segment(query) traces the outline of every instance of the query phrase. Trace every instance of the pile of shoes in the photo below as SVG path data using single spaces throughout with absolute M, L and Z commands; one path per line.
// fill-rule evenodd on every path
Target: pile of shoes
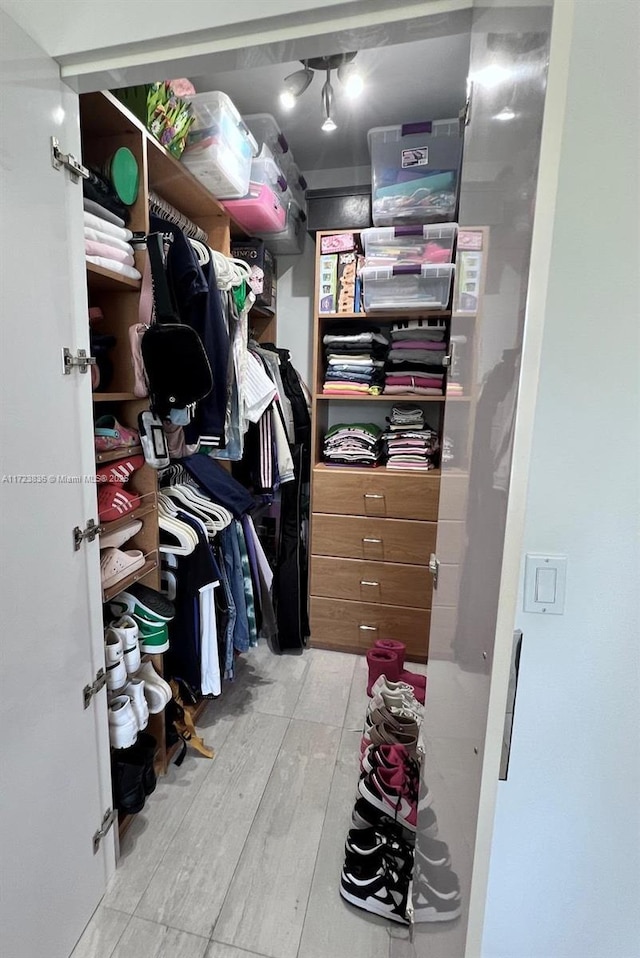
M 419 739 L 424 710 L 426 678 L 404 670 L 404 644 L 391 640 L 380 640 L 369 654 L 369 681 L 367 691 L 371 699 L 368 705 L 361 745 L 361 770 L 357 797 L 345 846 L 345 859 L 340 882 L 340 893 L 343 899 L 361 909 L 406 925 L 412 920 L 433 922 L 452 920 L 461 914 L 460 882 L 450 867 L 451 862 L 447 844 L 437 840 L 437 822 L 429 789 L 420 783 L 423 752 Z M 390 679 L 383 670 L 383 662 L 394 677 Z

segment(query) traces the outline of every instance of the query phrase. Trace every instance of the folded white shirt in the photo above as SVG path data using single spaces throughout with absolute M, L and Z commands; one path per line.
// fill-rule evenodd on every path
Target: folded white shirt
M 85 226 L 84 229 L 84 238 L 94 242 L 102 243 L 113 247 L 127 253 L 133 252 L 130 244 L 110 234 Z
M 86 261 L 93 264 L 114 272 L 119 273 L 131 279 L 139 280 L 142 278 L 140 272 L 135 268 L 119 262 L 102 257 L 90 256 L 85 256 Z
M 91 213 L 84 211 L 84 226 L 103 232 L 124 242 L 126 242 L 132 238 L 133 234 L 131 230 L 117 226 Z

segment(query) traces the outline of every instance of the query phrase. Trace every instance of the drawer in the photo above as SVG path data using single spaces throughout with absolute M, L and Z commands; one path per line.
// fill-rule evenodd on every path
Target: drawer
M 320 466 L 314 469 L 313 478 L 312 504 L 314 512 L 345 515 L 384 517 L 437 521 L 440 475 L 396 473 L 382 469 L 377 470 L 335 469 Z
M 371 517 L 343 516 L 315 513 L 312 518 L 311 534 L 312 554 L 318 555 L 428 566 L 430 553 L 435 552 L 437 526 L 436 522 L 423 522 L 399 519 L 383 519 Z
M 312 596 L 310 600 L 311 630 L 311 645 L 315 646 L 364 654 L 378 638 L 393 638 L 406 643 L 407 655 L 418 661 L 426 661 L 429 641 L 430 613 L 425 610 L 398 607 Z
M 426 566 L 398 564 L 361 560 L 313 556 L 311 560 L 311 580 L 310 591 L 312 595 L 397 606 L 427 609 L 431 608 L 432 577 Z

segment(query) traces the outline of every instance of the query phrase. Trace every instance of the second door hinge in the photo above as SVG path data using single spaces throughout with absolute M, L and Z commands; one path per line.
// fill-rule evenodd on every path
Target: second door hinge
M 102 840 L 108 833 L 111 828 L 118 818 L 118 812 L 114 809 L 108 808 L 104 815 L 100 828 L 95 833 L 92 840 L 93 844 L 93 851 L 94 855 L 98 852 Z
M 70 375 L 73 368 L 77 368 L 82 375 L 87 372 L 89 367 L 97 364 L 96 357 L 88 355 L 86 349 L 78 349 L 75 357 L 69 348 L 63 346 L 62 353 L 62 366 L 64 375 Z
M 430 554 L 429 567 L 428 565 L 429 571 L 432 575 L 433 579 L 433 586 L 434 590 L 437 589 L 438 584 L 439 570 L 440 565 L 439 561 L 434 553 Z
M 90 174 L 88 169 L 77 159 L 70 153 L 63 153 L 57 138 L 53 136 L 51 138 L 51 158 L 52 166 L 58 170 L 65 168 L 70 172 L 72 179 L 77 182 L 80 179 L 88 179 Z
M 85 685 L 83 689 L 83 704 L 85 711 L 89 706 L 93 698 L 106 684 L 106 674 L 104 669 L 100 668 L 96 674 L 94 681 L 90 684 Z
M 79 551 L 84 541 L 93 542 L 97 536 L 99 536 L 103 528 L 92 519 L 88 519 L 84 530 L 78 526 L 74 527 L 73 533 L 74 545 L 74 551 Z

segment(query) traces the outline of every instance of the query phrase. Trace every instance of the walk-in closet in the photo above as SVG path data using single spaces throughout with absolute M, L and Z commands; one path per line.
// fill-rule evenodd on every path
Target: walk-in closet
M 516 11 L 508 23 L 497 11 L 463 9 L 433 16 L 403 10 L 400 18 L 208 54 L 187 47 L 174 63 L 104 66 L 100 83 L 85 75 L 74 93 L 51 73 L 14 122 L 31 126 L 34 145 L 24 169 L 44 218 L 63 237 L 29 292 L 15 356 L 29 357 L 36 390 L 15 370 L 16 410 L 58 438 L 49 457 L 33 433 L 10 443 L 12 530 L 26 522 L 34 543 L 46 517 L 60 533 L 46 560 L 54 571 L 41 596 L 54 630 L 28 652 L 61 681 L 40 729 L 43 756 L 71 796 L 52 793 L 52 820 L 38 823 L 22 876 L 34 873 L 44 846 L 59 863 L 61 883 L 30 928 L 12 933 L 10 958 L 41 958 L 44 924 L 60 917 L 46 958 L 428 958 L 463 958 L 469 914 L 546 77 L 550 24 L 547 8 Z M 59 316 L 33 352 L 34 297 L 46 295 Z M 9 692 L 33 714 L 46 685 Z M 18 30 L 12 45 L 31 50 L 16 74 L 16 85 L 38 56 Z M 4 217 L 22 224 L 18 192 Z M 36 790 L 47 790 L 51 770 L 40 769 Z M 509 721 L 499 744 L 508 767 Z M 40 807 L 25 786 L 21 801 Z

